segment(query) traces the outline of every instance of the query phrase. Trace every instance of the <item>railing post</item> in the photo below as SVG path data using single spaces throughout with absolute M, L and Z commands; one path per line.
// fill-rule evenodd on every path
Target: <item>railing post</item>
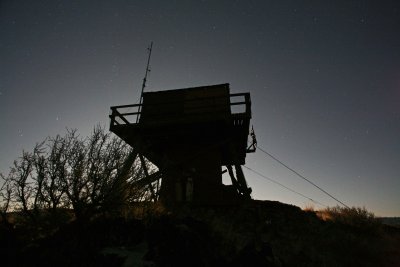
M 139 122 L 141 116 L 142 108 L 143 104 L 139 104 L 138 107 L 136 118 L 136 123 L 140 123 Z
M 249 116 L 251 116 L 251 106 L 250 93 L 245 93 L 244 97 L 245 95 L 246 110 L 246 114 Z
M 111 114 L 110 119 L 111 117 L 110 130 L 111 128 L 112 127 L 113 127 L 115 123 L 115 108 L 113 107 L 111 107 L 111 112 L 112 110 Z

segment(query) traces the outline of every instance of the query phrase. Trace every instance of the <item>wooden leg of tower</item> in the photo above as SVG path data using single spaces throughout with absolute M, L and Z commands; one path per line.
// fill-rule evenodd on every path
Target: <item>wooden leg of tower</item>
M 144 159 L 143 155 L 139 154 L 140 162 L 141 160 L 141 165 L 145 174 L 145 175 L 148 179 L 149 175 L 146 163 Z M 150 190 L 151 194 L 153 200 L 156 201 L 156 196 L 154 190 L 154 189 L 151 183 L 149 183 L 148 186 Z
M 128 156 L 126 160 L 123 165 L 121 172 L 119 175 L 121 177 L 126 181 L 130 172 L 130 170 L 135 160 L 138 153 L 136 150 L 132 150 Z
M 239 194 L 240 191 L 239 184 L 234 175 L 232 166 L 231 165 L 227 165 L 228 172 L 230 176 L 232 183 L 232 184 Z
M 129 193 L 124 189 L 128 188 L 127 181 L 130 177 L 129 178 L 131 168 L 134 163 L 134 162 L 138 153 L 136 150 L 132 150 L 126 159 L 121 169 L 121 171 L 117 179 L 117 187 L 123 195 L 123 199 L 127 199 Z
M 243 171 L 241 167 L 241 165 L 235 165 L 237 179 L 238 181 L 240 190 L 243 196 L 247 198 L 250 198 L 251 190 L 252 192 L 251 188 L 248 188 L 247 184 Z

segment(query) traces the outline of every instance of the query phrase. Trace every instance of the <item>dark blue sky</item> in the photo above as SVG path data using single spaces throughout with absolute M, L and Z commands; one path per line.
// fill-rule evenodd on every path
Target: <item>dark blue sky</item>
M 146 62 L 146 48 L 150 41 L 154 41 L 151 69 L 147 90 L 161 90 L 230 82 L 232 92 L 250 92 L 253 103 L 253 123 L 260 146 L 276 156 L 348 205 L 363 206 L 379 215 L 400 216 L 400 1 L 272 1 L 17 1 L 0 1 L 0 171 L 6 174 L 13 160 L 18 157 L 23 149 L 31 150 L 34 144 L 48 136 L 65 133 L 65 127 L 77 128 L 84 137 L 97 122 L 108 126 L 109 106 L 137 102 Z M 326 205 L 337 205 L 334 201 L 258 152 L 248 156 L 246 165 Z M 312 202 L 246 171 L 255 198 L 276 200 L 304 207 Z

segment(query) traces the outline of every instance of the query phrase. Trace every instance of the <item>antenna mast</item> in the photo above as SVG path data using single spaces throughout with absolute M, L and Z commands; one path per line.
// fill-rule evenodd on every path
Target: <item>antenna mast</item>
M 148 74 L 151 70 L 150 69 L 150 61 L 152 50 L 153 42 L 151 42 L 150 46 L 147 48 L 148 52 L 148 56 L 146 69 L 145 74 L 142 85 L 140 97 L 138 109 L 138 114 L 136 118 L 136 123 L 138 123 L 139 118 L 141 110 L 141 106 L 143 97 L 143 93 L 146 86 L 147 78 Z

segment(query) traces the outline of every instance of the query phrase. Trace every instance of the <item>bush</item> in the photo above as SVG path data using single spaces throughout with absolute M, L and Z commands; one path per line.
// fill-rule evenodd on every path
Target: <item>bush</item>
M 331 221 L 342 224 L 351 226 L 356 228 L 369 229 L 377 229 L 381 224 L 379 220 L 375 216 L 372 212 L 368 211 L 365 207 L 359 208 L 361 207 L 343 207 L 338 206 L 334 207 L 329 207 L 317 212 L 319 217 L 326 221 Z

